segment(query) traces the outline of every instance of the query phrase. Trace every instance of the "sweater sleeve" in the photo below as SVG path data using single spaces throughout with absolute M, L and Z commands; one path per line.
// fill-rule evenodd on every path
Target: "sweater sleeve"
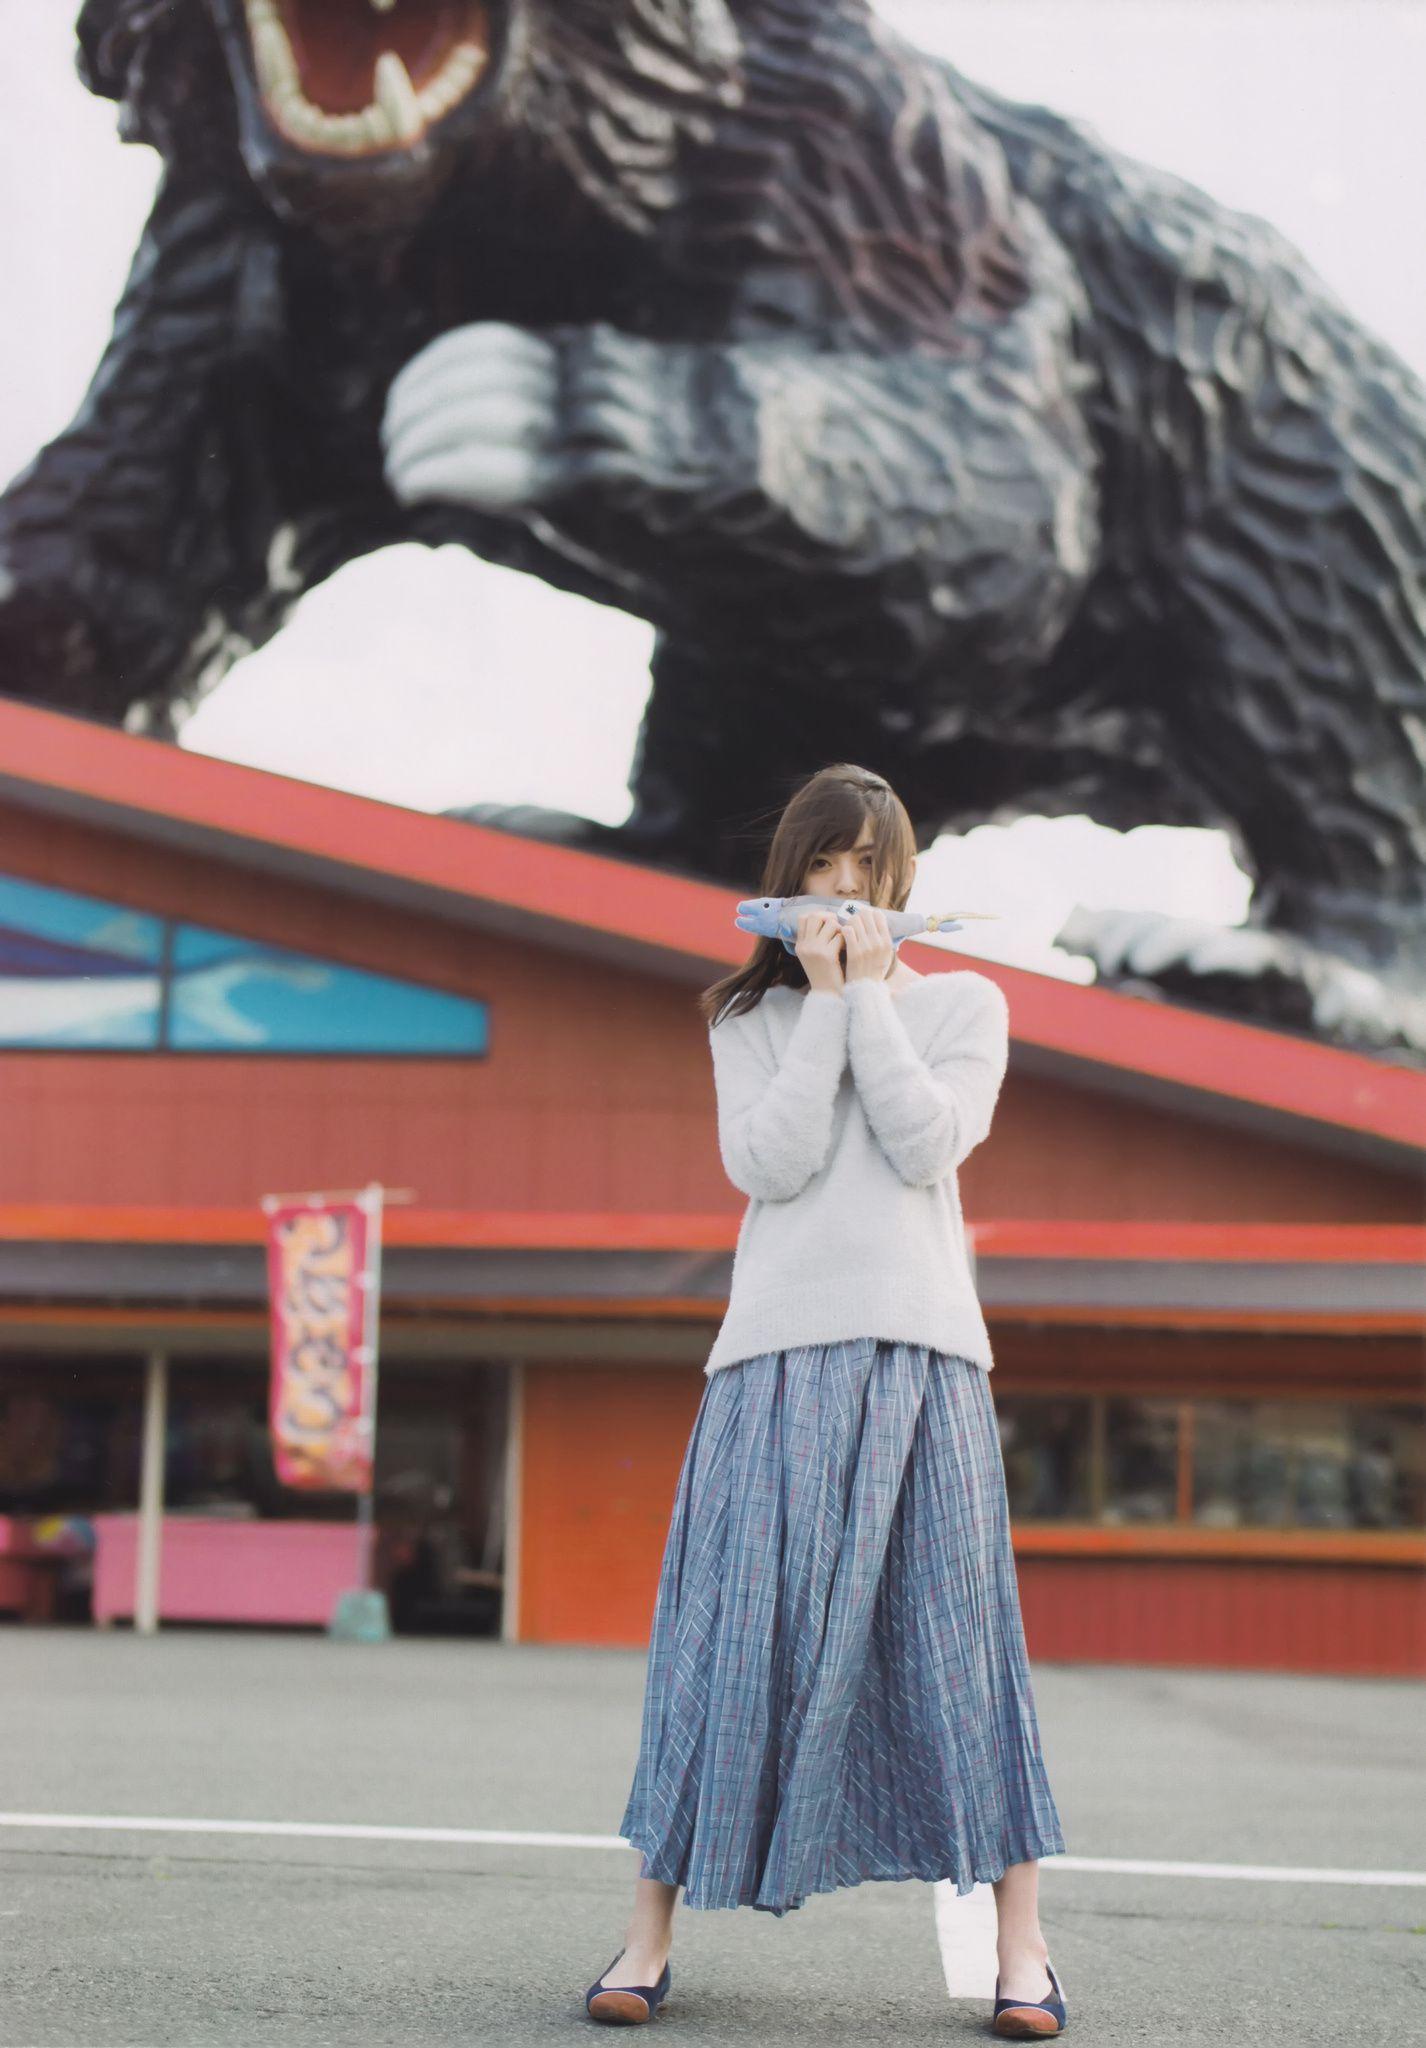
M 881 981 L 857 980 L 846 983 L 849 1052 L 853 1077 L 867 1119 L 885 1155 L 901 1178 L 912 1186 L 931 1186 L 960 1164 L 987 1134 L 1008 1062 L 1008 1005 L 1001 989 L 988 977 L 968 972 L 955 977 L 964 987 L 947 992 L 947 1012 L 922 1061 L 911 1042 L 889 992 Z
M 833 1108 L 847 1054 L 848 1008 L 841 993 L 813 989 L 799 999 L 799 1013 L 780 1061 L 776 1061 L 743 1016 L 709 1027 L 715 1079 L 720 1153 L 728 1179 L 743 1193 L 762 1200 L 785 1201 L 797 1195 L 826 1161 L 832 1133 Z

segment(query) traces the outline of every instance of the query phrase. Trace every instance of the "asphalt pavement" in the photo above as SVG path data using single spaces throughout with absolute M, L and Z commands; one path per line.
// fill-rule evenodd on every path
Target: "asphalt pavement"
M 585 2016 L 582 1993 L 619 1947 L 639 1859 L 614 1839 L 637 1750 L 643 1653 L 404 1638 L 369 1646 L 309 1633 L 168 1627 L 157 1635 L 0 1625 L 0 2048 L 259 2048 L 591 2041 L 615 2036 Z M 1426 1689 L 1420 1683 L 1039 1663 L 1035 1699 L 1068 1851 L 1041 1866 L 1041 1921 L 1070 2005 L 1067 2039 L 1082 2048 L 1114 2048 L 1161 2034 L 1204 2043 L 1426 2043 Z M 791 1915 L 677 1909 L 672 1990 L 648 2037 L 697 2044 L 949 2043 L 990 2040 L 988 1998 L 951 1995 L 979 1966 L 957 1951 L 989 1889 L 957 1902 L 947 1885 L 871 1882 L 813 1898 Z

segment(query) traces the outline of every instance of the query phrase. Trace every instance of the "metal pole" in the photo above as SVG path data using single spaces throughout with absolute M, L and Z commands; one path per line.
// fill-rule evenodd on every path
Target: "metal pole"
M 370 1591 L 373 1585 L 373 1506 L 374 1478 L 373 1474 L 373 1487 L 358 1496 L 356 1521 L 359 1533 L 357 1579 L 359 1590 Z
M 363 1337 L 369 1393 L 367 1413 L 370 1426 L 371 1484 L 358 1498 L 360 1589 L 366 1591 L 374 1590 L 374 1507 L 379 1358 L 379 1316 L 381 1277 L 383 1212 L 386 1192 L 380 1183 L 369 1183 L 360 1199 L 368 1219 L 367 1264 L 363 1279 Z
M 501 1636 L 507 1643 L 520 1641 L 520 1598 L 522 1511 L 522 1482 L 525 1430 L 525 1365 L 522 1359 L 508 1360 L 508 1397 L 504 1476 L 504 1525 Z
M 162 1523 L 164 1495 L 168 1360 L 164 1352 L 156 1350 L 148 1356 L 145 1380 L 134 1614 L 135 1633 L 151 1635 L 158 1631 Z

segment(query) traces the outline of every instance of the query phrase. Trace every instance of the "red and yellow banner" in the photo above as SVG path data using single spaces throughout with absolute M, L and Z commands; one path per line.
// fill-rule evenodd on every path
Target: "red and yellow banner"
M 374 1185 L 352 1196 L 268 1196 L 261 1203 L 267 1218 L 267 1249 L 272 1343 L 269 1412 L 274 1468 L 282 1484 L 301 1490 L 371 1493 L 374 1461 L 382 1188 Z

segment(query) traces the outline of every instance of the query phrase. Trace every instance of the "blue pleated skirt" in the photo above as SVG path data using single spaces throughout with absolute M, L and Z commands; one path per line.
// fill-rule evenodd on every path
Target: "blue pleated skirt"
M 1021 1618 L 998 1429 L 986 1371 L 972 1362 L 922 1346 L 873 1338 L 782 1350 L 723 1368 L 708 1377 L 677 1482 L 652 1621 L 638 1758 L 619 1834 L 642 1852 L 642 1875 L 682 1886 L 690 1908 L 752 1907 L 782 1915 L 813 1894 L 872 1880 L 953 1880 L 959 1893 L 1065 1846 L 1042 1755 Z

